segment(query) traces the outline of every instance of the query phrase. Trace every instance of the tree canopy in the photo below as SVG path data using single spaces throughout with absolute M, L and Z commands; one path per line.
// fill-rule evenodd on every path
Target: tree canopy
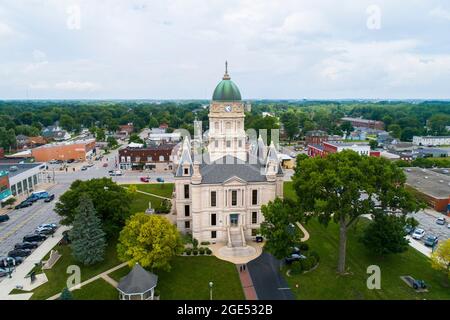
M 152 269 L 170 270 L 170 261 L 173 256 L 182 252 L 183 248 L 181 237 L 176 227 L 169 220 L 164 217 L 153 215 L 149 215 L 142 213 L 137 213 L 130 218 L 121 232 L 120 231 L 119 242 L 117 246 L 118 256 L 122 261 L 127 262 L 132 266 L 137 263 L 144 267 Z
M 130 215 L 130 205 L 133 197 L 125 189 L 118 185 L 109 178 L 102 178 L 100 179 L 93 179 L 85 181 L 77 180 L 72 183 L 70 189 L 61 196 L 55 206 L 55 210 L 62 218 L 61 224 L 71 225 L 76 215 L 76 210 L 79 205 L 82 194 L 87 194 L 92 200 L 95 209 L 103 225 L 103 229 L 106 233 L 108 237 L 113 237 L 117 235 L 124 225 L 126 220 Z
M 409 212 L 417 210 L 416 202 L 412 200 L 412 196 L 404 187 L 406 177 L 402 170 L 388 160 L 381 158 L 362 156 L 353 151 L 348 150 L 338 153 L 330 154 L 323 158 L 319 157 L 313 158 L 299 158 L 293 178 L 293 185 L 298 197 L 298 206 L 300 212 L 317 215 L 320 222 L 326 224 L 332 219 L 339 224 L 340 228 L 338 272 L 345 273 L 346 242 L 348 228 L 361 216 L 367 214 L 376 215 L 397 212 L 405 214 Z

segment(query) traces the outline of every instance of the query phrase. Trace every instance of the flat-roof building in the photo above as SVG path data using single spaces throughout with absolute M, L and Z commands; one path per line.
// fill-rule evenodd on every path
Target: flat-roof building
M 15 162 L 8 163 L 2 162 L 0 165 L 0 172 L 4 172 L 7 174 L 10 192 L 14 196 L 27 195 L 33 191 L 36 190 L 36 186 L 43 182 L 43 178 L 41 172 L 42 163 L 13 163 Z
M 61 160 L 66 161 L 71 159 L 84 161 L 90 156 L 95 148 L 96 143 L 96 139 L 88 139 L 86 140 L 81 140 L 66 142 L 55 143 L 49 144 L 32 149 L 32 155 L 36 161 L 41 162 L 47 162 L 51 160 Z
M 347 117 L 343 117 L 342 119 L 341 117 L 341 122 L 347 122 L 347 121 L 351 123 L 353 127 L 371 128 L 372 129 L 384 130 L 384 123 L 381 121 L 371 120 L 360 118 Z
M 431 170 L 423 169 L 415 167 L 410 168 L 406 168 L 405 173 L 407 177 L 407 184 L 422 194 L 426 199 L 429 205 L 437 211 L 448 212 L 448 207 L 450 203 L 450 177 L 446 175 L 435 172 Z

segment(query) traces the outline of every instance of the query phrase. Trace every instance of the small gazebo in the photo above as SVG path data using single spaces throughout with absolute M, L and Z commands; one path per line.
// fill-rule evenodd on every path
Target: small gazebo
M 120 300 L 154 300 L 154 290 L 157 285 L 158 276 L 154 274 L 147 271 L 143 268 L 137 263 L 136 263 L 132 270 L 131 270 L 129 274 L 122 278 L 118 284 L 117 288 L 119 292 L 119 296 Z

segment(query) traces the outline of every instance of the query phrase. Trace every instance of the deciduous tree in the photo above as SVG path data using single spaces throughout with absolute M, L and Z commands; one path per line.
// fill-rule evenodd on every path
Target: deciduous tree
M 120 233 L 119 242 L 117 247 L 119 259 L 128 262 L 131 267 L 137 262 L 144 267 L 148 267 L 154 269 L 170 270 L 170 261 L 174 255 L 179 254 L 183 251 L 183 246 L 181 237 L 175 225 L 165 218 L 155 215 L 149 215 L 142 213 L 137 213 L 130 218 L 123 229 Z

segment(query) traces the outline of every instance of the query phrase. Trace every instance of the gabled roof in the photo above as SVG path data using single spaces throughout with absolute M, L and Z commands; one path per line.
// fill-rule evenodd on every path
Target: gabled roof
M 150 290 L 156 286 L 158 281 L 158 276 L 154 274 L 147 271 L 138 264 L 136 263 L 132 270 L 131 270 L 129 274 L 122 278 L 118 284 L 117 288 L 122 292 L 126 294 L 135 294 L 144 293 Z
M 266 181 L 263 168 L 260 164 L 250 164 L 232 156 L 228 155 L 216 160 L 210 164 L 202 164 L 200 167 L 200 172 L 202 176 L 202 183 L 209 184 L 214 184 L 223 183 L 231 178 L 236 177 L 247 182 L 261 182 Z

